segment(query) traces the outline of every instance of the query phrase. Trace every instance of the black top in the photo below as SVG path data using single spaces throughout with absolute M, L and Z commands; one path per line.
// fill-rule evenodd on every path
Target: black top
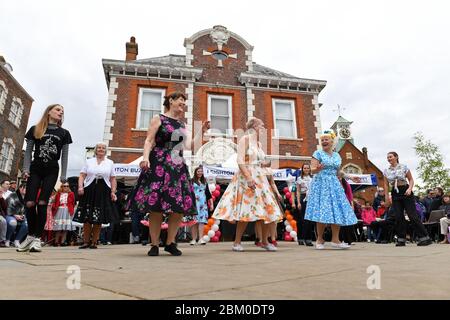
M 33 140 L 35 145 L 32 164 L 49 167 L 58 167 L 58 160 L 60 159 L 62 147 L 67 144 L 72 144 L 72 139 L 69 131 L 63 128 L 59 127 L 55 127 L 49 126 L 46 131 L 44 135 L 41 139 L 35 139 L 34 134 L 35 126 L 32 126 L 28 131 L 24 137 L 28 140 Z

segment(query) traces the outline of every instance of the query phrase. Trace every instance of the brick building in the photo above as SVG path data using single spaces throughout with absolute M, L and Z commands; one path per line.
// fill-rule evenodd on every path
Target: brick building
M 383 187 L 383 172 L 369 160 L 367 148 L 363 147 L 361 151 L 355 146 L 352 134 L 351 127 L 352 122 L 347 120 L 340 115 L 331 128 L 337 133 L 338 139 L 336 150 L 340 155 L 342 159 L 342 170 L 350 174 L 374 174 L 376 175 L 379 187 Z M 376 192 L 376 187 L 374 186 L 355 193 L 354 197 L 363 199 L 372 203 Z
M 33 101 L 33 99 L 12 75 L 12 68 L 5 60 L 3 56 L 0 56 L 0 180 L 7 179 L 16 179 L 20 173 L 19 165 L 23 160 L 22 149 L 28 121 Z
M 252 59 L 253 47 L 245 39 L 221 26 L 214 26 L 213 28 L 200 31 L 184 40 L 186 55 L 172 55 L 137 60 L 138 44 L 133 36 L 126 45 L 126 60 L 103 59 L 104 72 L 109 92 L 105 125 L 104 140 L 109 146 L 110 157 L 116 162 L 129 163 L 141 156 L 148 125 L 152 116 L 163 111 L 163 96 L 177 90 L 187 94 L 187 108 L 184 119 L 189 130 L 194 133 L 198 127 L 198 121 L 211 120 L 212 130 L 206 134 L 202 147 L 192 153 L 184 153 L 188 164 L 194 166 L 200 163 L 214 165 L 221 164 L 236 152 L 237 135 L 236 130 L 242 130 L 250 117 L 257 117 L 263 120 L 267 129 L 267 134 L 262 140 L 268 156 L 272 160 L 273 167 L 286 168 L 300 168 L 302 161 L 309 161 L 318 144 L 318 135 L 321 130 L 318 95 L 326 85 L 326 81 L 299 78 L 255 63 Z

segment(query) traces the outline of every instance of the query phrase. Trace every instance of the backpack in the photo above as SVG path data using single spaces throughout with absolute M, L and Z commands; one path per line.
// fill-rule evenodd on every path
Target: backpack
M 416 210 L 422 222 L 425 222 L 426 218 L 426 209 L 424 205 L 420 202 L 419 201 L 415 201 L 415 204 Z

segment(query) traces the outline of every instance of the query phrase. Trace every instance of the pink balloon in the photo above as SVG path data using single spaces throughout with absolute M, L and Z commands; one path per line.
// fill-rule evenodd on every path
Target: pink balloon
M 285 195 L 286 198 L 289 199 L 291 198 L 291 193 L 290 192 L 286 192 Z
M 215 191 L 216 190 L 220 191 L 221 189 L 220 185 L 216 185 Z
M 213 237 L 209 240 L 212 242 L 218 242 L 219 240 L 220 239 L 216 236 Z
M 286 195 L 287 192 L 289 192 L 288 186 L 287 188 L 286 186 L 283 190 L 283 191 Z
M 215 236 L 219 238 L 220 238 L 221 234 L 222 233 L 218 230 L 215 232 Z
M 292 241 L 293 239 L 290 235 L 286 235 L 285 237 L 285 241 Z
M 215 190 L 212 195 L 216 198 L 218 198 L 220 195 L 220 191 L 216 190 Z

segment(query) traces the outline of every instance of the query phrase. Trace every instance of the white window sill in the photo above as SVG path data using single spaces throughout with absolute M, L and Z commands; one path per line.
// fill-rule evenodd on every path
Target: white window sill
M 147 132 L 148 130 L 149 129 L 141 128 L 131 128 L 131 131 L 140 132 Z
M 272 137 L 273 140 L 281 140 L 296 141 L 304 141 L 304 139 L 303 138 L 299 138 L 285 137 Z

